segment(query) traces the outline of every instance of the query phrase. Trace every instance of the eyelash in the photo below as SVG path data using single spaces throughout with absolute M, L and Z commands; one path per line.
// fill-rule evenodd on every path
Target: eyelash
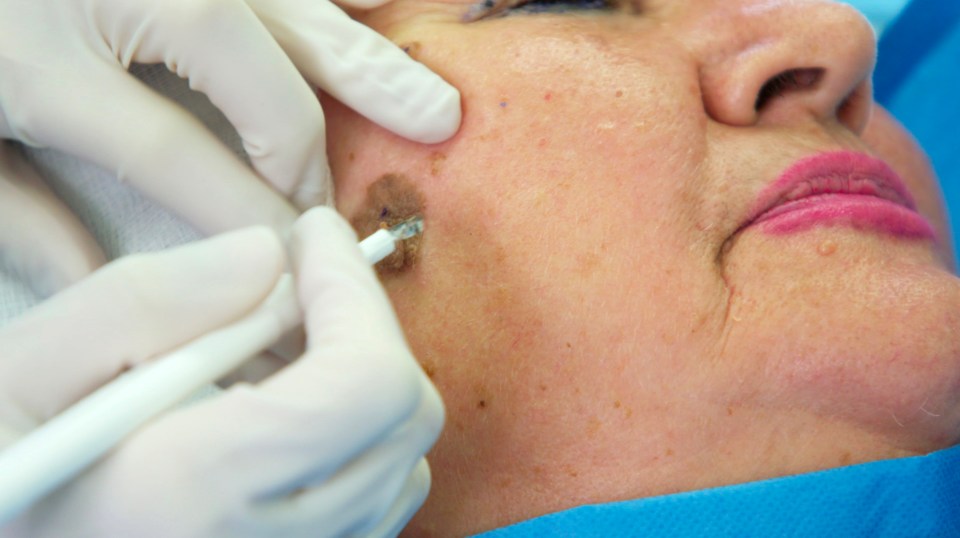
M 526 0 L 526 1 L 509 9 L 508 11 L 526 13 L 561 13 L 572 10 L 577 11 L 607 11 L 616 9 L 616 3 L 609 0 Z
M 472 22 L 484 19 L 498 18 L 514 13 L 524 14 L 541 13 L 563 13 L 569 11 L 614 11 L 619 9 L 623 3 L 631 0 L 483 0 L 482 4 L 475 5 L 464 17 L 464 22 Z

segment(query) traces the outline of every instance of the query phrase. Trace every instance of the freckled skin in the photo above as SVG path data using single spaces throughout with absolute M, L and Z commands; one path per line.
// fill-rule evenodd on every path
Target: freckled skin
M 324 100 L 339 210 L 374 224 L 368 188 L 387 173 L 414 180 L 428 212 L 417 267 L 383 279 L 414 352 L 439 388 L 447 407 L 448 425 L 429 456 L 433 477 L 431 496 L 404 534 L 411 536 L 462 536 L 575 505 L 677 492 L 931 451 L 955 443 L 960 427 L 960 290 L 948 245 L 903 240 L 836 225 L 776 238 L 752 228 L 733 235 L 758 192 L 798 159 L 827 150 L 857 150 L 883 157 L 904 177 L 921 211 L 944 234 L 948 230 L 935 177 L 901 128 L 881 111 L 838 105 L 858 80 L 840 80 L 854 70 L 868 72 L 874 45 L 869 27 L 848 8 L 822 1 L 766 2 L 759 0 L 653 0 L 641 15 L 513 16 L 463 25 L 467 1 L 397 0 L 357 17 L 398 43 L 419 43 L 417 58 L 457 87 L 463 95 L 464 124 L 453 140 L 430 146 L 406 142 L 329 99 Z M 787 69 L 825 66 L 832 70 L 812 93 L 796 90 L 769 96 L 761 113 L 753 109 L 764 81 Z M 827 241 L 837 246 L 830 256 L 817 251 Z M 817 92 L 836 92 L 832 103 Z

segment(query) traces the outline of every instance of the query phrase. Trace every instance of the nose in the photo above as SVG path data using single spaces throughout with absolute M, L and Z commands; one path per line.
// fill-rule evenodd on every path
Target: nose
M 821 121 L 835 119 L 856 133 L 861 133 L 870 117 L 872 102 L 871 77 L 876 57 L 876 37 L 868 22 L 852 7 L 823 0 L 707 0 L 701 15 L 695 19 L 693 51 L 700 63 L 700 79 L 705 109 L 714 120 L 731 126 L 783 125 L 814 118 Z

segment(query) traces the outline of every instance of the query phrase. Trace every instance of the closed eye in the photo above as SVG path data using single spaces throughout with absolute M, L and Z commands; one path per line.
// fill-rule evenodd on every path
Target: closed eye
M 464 18 L 467 22 L 504 16 L 513 13 L 558 13 L 592 11 L 614 11 L 620 9 L 621 0 L 484 0 L 481 4 L 473 7 Z
M 528 0 L 518 5 L 512 7 L 510 11 L 530 13 L 559 13 L 576 10 L 578 11 L 589 10 L 608 10 L 615 9 L 617 6 L 608 0 Z

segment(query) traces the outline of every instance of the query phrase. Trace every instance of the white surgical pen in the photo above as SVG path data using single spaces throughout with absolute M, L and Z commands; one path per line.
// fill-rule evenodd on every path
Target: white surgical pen
M 284 275 L 264 302 L 255 310 L 240 320 L 201 337 L 120 376 L 54 417 L 0 453 L 0 526 L 84 470 L 144 423 L 176 405 L 203 387 L 218 380 L 273 343 L 302 322 L 302 316 L 290 275 Z M 370 264 L 375 264 L 394 252 L 397 242 L 421 234 L 423 227 L 422 217 L 414 217 L 392 227 L 379 230 L 358 244 Z

